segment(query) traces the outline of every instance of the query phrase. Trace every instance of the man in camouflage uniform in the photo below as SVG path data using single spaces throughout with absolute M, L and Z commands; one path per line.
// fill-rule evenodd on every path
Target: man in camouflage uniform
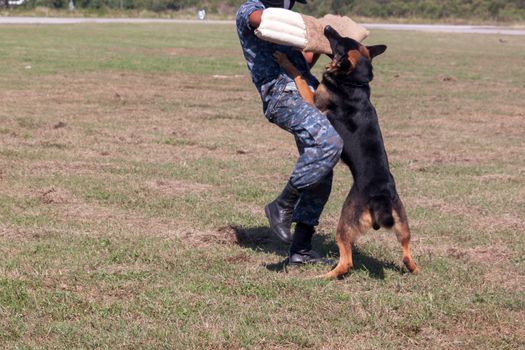
M 294 135 L 299 152 L 299 157 L 289 181 L 280 195 L 265 207 L 265 213 L 269 220 L 272 231 L 284 242 L 291 243 L 289 261 L 293 264 L 301 264 L 321 261 L 320 255 L 312 249 L 311 242 L 319 217 L 330 194 L 334 167 L 338 161 L 343 147 L 343 141 L 325 116 L 319 110 L 305 102 L 299 94 L 293 80 L 279 65 L 273 57 L 276 50 L 286 54 L 289 60 L 297 67 L 313 90 L 320 83 L 310 72 L 310 66 L 318 59 L 313 55 L 305 54 L 294 48 L 263 41 L 254 35 L 254 31 L 259 25 L 262 12 L 265 8 L 276 7 L 291 9 L 295 0 L 247 0 L 238 10 L 236 18 L 237 30 L 244 55 L 254 83 L 261 96 L 264 114 L 268 120 Z M 293 238 L 290 232 L 292 221 L 297 223 Z M 296 0 L 305 4 L 307 0 Z

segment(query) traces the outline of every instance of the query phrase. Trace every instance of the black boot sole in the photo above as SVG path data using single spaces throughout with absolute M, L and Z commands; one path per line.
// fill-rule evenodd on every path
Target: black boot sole
M 299 266 L 320 265 L 325 265 L 330 266 L 334 265 L 335 261 L 336 260 L 326 258 L 316 259 L 300 262 L 291 262 L 289 258 L 287 258 L 285 263 L 290 266 Z

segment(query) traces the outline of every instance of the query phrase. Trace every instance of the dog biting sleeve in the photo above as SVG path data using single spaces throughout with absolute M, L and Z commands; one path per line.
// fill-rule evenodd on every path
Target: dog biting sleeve
M 275 43 L 298 48 L 302 50 L 311 52 L 331 54 L 330 44 L 324 34 L 324 26 L 331 25 L 342 37 L 350 37 L 358 41 L 364 40 L 369 34 L 368 30 L 361 25 L 346 17 L 331 15 L 327 15 L 320 19 L 304 15 L 288 10 L 280 8 L 268 8 L 263 11 L 260 25 L 255 31 L 255 35 L 263 40 Z
M 359 42 L 360 42 L 367 38 L 369 34 L 368 30 L 348 17 L 332 15 L 329 14 L 320 19 L 315 18 L 310 16 L 302 15 L 307 29 L 307 45 L 302 49 L 305 51 L 309 51 L 319 53 L 331 54 L 332 52 L 328 39 L 324 35 L 324 28 L 328 25 L 332 26 L 342 37 L 349 37 Z

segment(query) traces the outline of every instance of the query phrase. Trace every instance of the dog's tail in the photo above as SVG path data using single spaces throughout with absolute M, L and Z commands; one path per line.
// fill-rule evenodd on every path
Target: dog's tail
M 382 227 L 388 229 L 392 228 L 394 224 L 394 219 L 392 215 L 392 203 L 391 199 L 387 196 L 379 196 L 371 198 L 370 203 L 370 208 L 372 216 L 373 224 L 373 229 L 377 230 Z

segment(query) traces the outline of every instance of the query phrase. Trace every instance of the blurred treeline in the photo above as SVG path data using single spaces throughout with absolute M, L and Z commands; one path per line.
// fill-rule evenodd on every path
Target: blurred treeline
M 409 17 L 435 19 L 456 18 L 465 18 L 463 19 L 475 18 L 491 20 L 516 21 L 525 20 L 525 0 L 308 0 L 307 8 L 310 13 L 317 15 L 323 15 L 327 13 L 334 13 L 367 17 L 396 17 L 405 18 Z
M 328 13 L 334 13 L 357 16 L 370 17 L 385 17 L 442 19 L 453 18 L 468 19 L 472 18 L 501 21 L 520 21 L 525 20 L 525 0 L 308 0 L 307 6 L 297 4 L 295 9 L 302 12 L 316 16 L 321 16 Z M 187 10 L 204 8 L 210 13 L 217 13 L 221 15 L 231 16 L 235 14 L 236 8 L 241 4 L 243 0 L 73 0 L 76 8 L 83 9 L 112 9 L 145 10 L 158 12 Z M 27 0 L 22 7 L 32 8 L 41 6 L 58 9 L 67 9 L 70 0 Z

